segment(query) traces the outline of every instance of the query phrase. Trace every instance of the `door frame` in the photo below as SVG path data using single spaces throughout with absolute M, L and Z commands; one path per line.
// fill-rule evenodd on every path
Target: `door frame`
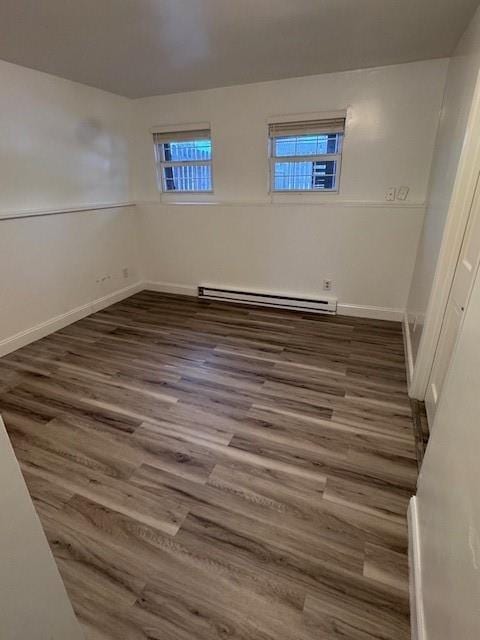
M 415 364 L 410 376 L 409 395 L 413 398 L 424 401 L 446 310 L 448 300 L 458 260 L 462 245 L 480 171 L 480 71 L 477 78 L 455 181 L 446 221 L 434 278 L 425 317 L 424 327 Z

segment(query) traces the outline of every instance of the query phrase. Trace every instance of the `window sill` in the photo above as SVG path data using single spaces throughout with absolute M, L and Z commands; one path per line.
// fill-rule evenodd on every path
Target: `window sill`
M 214 191 L 213 190 L 209 191 L 201 190 L 203 191 L 181 191 L 178 190 L 174 191 L 162 191 L 161 194 L 162 197 L 176 196 L 179 195 L 183 197 L 185 196 L 192 195 L 213 195 Z
M 269 194 L 270 196 L 281 195 L 300 195 L 307 196 L 332 195 L 330 194 L 339 195 L 339 189 L 326 189 L 324 190 L 280 190 L 270 191 Z

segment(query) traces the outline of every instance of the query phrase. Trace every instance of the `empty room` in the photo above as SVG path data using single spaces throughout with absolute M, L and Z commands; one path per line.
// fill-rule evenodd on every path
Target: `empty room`
M 45 0 L 0 0 L 0 640 L 478 640 L 480 636 L 480 274 L 480 9 L 476 0 Z

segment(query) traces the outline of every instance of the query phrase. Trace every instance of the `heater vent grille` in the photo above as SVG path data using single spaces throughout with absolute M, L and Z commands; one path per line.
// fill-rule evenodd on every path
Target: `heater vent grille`
M 256 306 L 263 306 L 330 314 L 336 314 L 337 302 L 336 298 L 324 297 L 316 299 L 312 298 L 290 296 L 283 294 L 259 292 L 230 289 L 202 285 L 198 287 L 198 297 L 206 299 L 225 301 Z

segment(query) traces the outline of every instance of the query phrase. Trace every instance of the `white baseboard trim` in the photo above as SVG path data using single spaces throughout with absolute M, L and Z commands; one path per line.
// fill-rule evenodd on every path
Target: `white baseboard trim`
M 414 495 L 410 501 L 408 511 L 409 558 L 409 580 L 410 602 L 411 633 L 412 640 L 427 640 L 424 617 L 421 567 L 420 537 L 418 515 L 418 506 L 417 499 Z
M 386 320 L 401 321 L 404 315 L 404 311 L 400 309 L 389 308 L 338 303 L 337 308 L 338 314 L 347 316 Z M 197 296 L 197 286 L 155 281 L 145 281 L 144 288 L 148 290 L 182 295 Z M 225 288 L 230 288 L 227 284 Z
M 197 286 L 166 282 L 146 281 L 139 282 L 66 312 L 0 341 L 0 357 L 1 357 L 63 328 L 72 323 L 143 290 L 155 291 L 180 295 L 197 296 Z M 346 304 L 340 303 L 338 307 L 338 314 L 343 315 L 375 319 L 394 320 L 401 320 L 403 316 L 403 311 L 396 309 Z
M 153 281 L 145 281 L 143 284 L 143 289 L 145 290 L 176 294 L 180 295 L 197 296 L 197 286 L 191 285 L 178 284 L 174 283 Z
M 408 321 L 408 316 L 406 312 L 404 312 L 402 325 L 406 367 L 408 388 L 410 388 L 414 370 L 413 355 L 409 322 Z
M 383 320 L 397 321 L 402 321 L 404 313 L 403 309 L 392 308 L 372 306 L 351 304 L 342 303 L 338 303 L 337 310 L 338 315 Z
M 142 281 L 134 284 L 66 312 L 0 341 L 0 357 L 3 356 L 61 329 L 72 323 L 100 310 L 124 299 L 144 289 Z

